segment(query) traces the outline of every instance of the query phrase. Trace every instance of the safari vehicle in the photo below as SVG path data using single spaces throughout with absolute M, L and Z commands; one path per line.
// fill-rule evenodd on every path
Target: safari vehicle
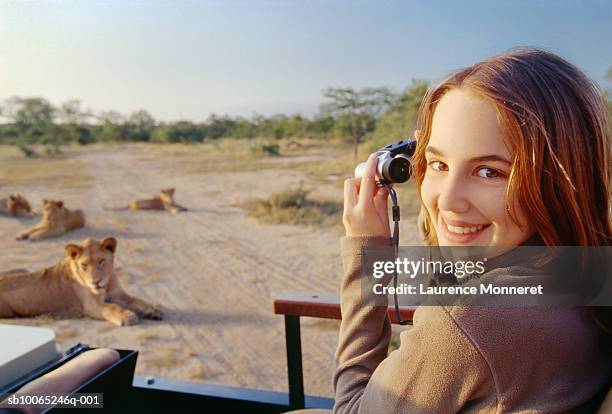
M 273 305 L 274 314 L 283 315 L 285 322 L 286 350 L 288 373 L 288 392 L 278 392 L 234 387 L 198 382 L 179 381 L 147 376 L 134 376 L 138 350 L 118 350 L 120 359 L 95 375 L 74 390 L 72 394 L 94 393 L 103 395 L 103 409 L 81 409 L 76 411 L 111 412 L 170 412 L 177 409 L 204 412 L 269 413 L 281 413 L 302 408 L 332 408 L 334 399 L 304 395 L 300 331 L 300 317 L 309 317 L 331 319 L 341 319 L 339 299 L 336 293 L 288 292 L 277 298 Z M 13 349 L 10 361 L 0 355 L 0 394 L 13 393 L 29 382 L 53 370 L 91 348 L 87 345 L 78 344 L 71 348 L 61 357 L 56 357 L 53 332 L 45 328 L 28 328 L 27 334 L 18 341 L 7 341 L 21 349 Z M 594 413 L 612 413 L 612 391 L 607 396 L 602 394 L 595 399 L 585 412 Z M 415 307 L 400 307 L 398 314 L 395 308 L 390 306 L 388 312 L 391 322 L 398 323 L 398 317 L 411 322 Z M 76 412 L 73 408 L 50 407 L 46 412 Z M 8 376 L 16 378 L 7 383 Z M 39 365 L 33 369 L 27 365 Z
M 155 377 L 134 375 L 138 354 L 138 350 L 118 350 L 120 359 L 79 386 L 73 393 L 103 393 L 103 410 L 92 408 L 93 412 L 167 412 L 171 410 L 192 408 L 202 412 L 276 413 L 302 408 L 332 408 L 334 399 L 304 395 L 300 333 L 300 317 L 310 317 L 332 319 L 340 319 L 340 308 L 337 294 L 293 292 L 282 295 L 273 302 L 274 313 L 284 316 L 285 320 L 288 375 L 288 392 L 277 392 L 234 387 L 198 382 L 179 381 Z M 0 394 L 13 393 L 31 381 L 57 368 L 91 348 L 84 344 L 76 344 L 62 356 L 57 355 L 54 332 L 46 328 L 23 327 L 12 325 L 0 325 L 0 332 L 13 337 L 8 343 L 13 345 L 0 350 Z M 52 407 L 46 412 L 71 412 L 75 412 L 73 408 Z M 412 316 L 412 309 L 406 308 L 402 310 L 404 319 Z M 394 309 L 390 308 L 390 315 L 394 318 Z

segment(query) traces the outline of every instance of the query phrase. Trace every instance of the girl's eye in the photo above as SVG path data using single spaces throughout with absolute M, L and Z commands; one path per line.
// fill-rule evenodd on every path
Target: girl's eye
M 81 264 L 81 266 L 82 270 L 86 271 L 88 267 L 86 264 Z
M 98 262 L 99 265 L 102 265 L 104 263 L 104 259 L 100 259 Z
M 436 171 L 447 171 L 448 169 L 448 167 L 443 162 L 439 161 L 433 161 L 429 163 L 429 164 L 432 169 Z
M 483 168 L 478 169 L 477 174 L 479 177 L 486 178 L 497 178 L 502 177 L 502 173 L 499 171 L 495 169 L 487 167 L 483 167 Z

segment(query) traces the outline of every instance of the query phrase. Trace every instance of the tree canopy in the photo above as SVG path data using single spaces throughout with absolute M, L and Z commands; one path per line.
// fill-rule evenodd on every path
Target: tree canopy
M 264 116 L 255 113 L 251 118 L 212 114 L 203 122 L 198 123 L 188 120 L 181 120 L 173 122 L 158 122 L 147 110 L 141 110 L 125 115 L 113 110 L 96 113 L 86 107 L 78 100 L 69 100 L 56 107 L 46 99 L 39 97 L 13 97 L 5 100 L 0 107 L 0 113 L 6 122 L 0 125 L 0 144 L 18 145 L 26 155 L 36 154 L 28 147 L 35 143 L 47 146 L 47 152 L 54 153 L 63 145 L 74 143 L 85 145 L 96 142 L 148 142 L 171 143 L 198 143 L 225 138 L 250 139 L 258 137 L 269 139 L 292 139 L 309 138 L 326 140 L 333 138 L 349 140 L 354 144 L 354 155 L 356 159 L 361 144 L 366 141 L 365 150 L 371 152 L 386 144 L 407 136 L 414 130 L 420 105 L 428 87 L 428 81 L 414 80 L 410 86 L 398 94 L 385 87 L 357 89 L 348 88 L 328 88 L 322 92 L 325 101 L 317 115 L 309 118 L 299 114 Z M 608 105 L 608 115 L 612 125 L 612 103 L 608 93 L 603 93 Z M 612 67 L 607 71 L 607 78 L 612 82 Z

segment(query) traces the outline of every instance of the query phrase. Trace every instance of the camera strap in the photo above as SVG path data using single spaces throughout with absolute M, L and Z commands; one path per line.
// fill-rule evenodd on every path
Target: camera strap
M 398 257 L 399 249 L 399 232 L 400 210 L 396 191 L 388 184 L 384 184 L 390 195 L 392 202 L 392 213 L 393 225 L 392 244 L 394 248 L 394 253 L 396 259 Z M 398 277 L 397 270 L 394 270 L 393 278 L 394 292 L 394 303 L 397 322 L 400 325 L 406 325 L 411 324 L 411 321 L 402 319 L 399 307 L 399 302 L 397 294 L 397 281 Z

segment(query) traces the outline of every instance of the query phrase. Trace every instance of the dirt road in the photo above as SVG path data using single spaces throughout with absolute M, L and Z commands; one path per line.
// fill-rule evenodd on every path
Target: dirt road
M 114 236 L 119 240 L 116 261 L 120 276 L 127 291 L 164 307 L 167 315 L 163 321 L 146 321 L 134 327 L 117 328 L 107 322 L 88 319 L 57 320 L 46 317 L 3 322 L 50 326 L 56 331 L 59 343 L 65 348 L 81 341 L 92 345 L 141 350 L 136 374 L 157 376 L 279 391 L 287 390 L 283 318 L 272 314 L 272 300 L 285 290 L 336 291 L 341 273 L 338 234 L 329 230 L 285 225 L 266 225 L 246 217 L 236 203 L 255 197 L 263 197 L 298 183 L 305 178 L 297 171 L 276 169 L 242 173 L 189 173 L 169 159 L 157 160 L 132 149 L 113 150 L 105 149 L 85 153 L 79 156 L 87 167 L 91 185 L 79 188 L 1 187 L 3 195 L 16 190 L 24 193 L 38 209 L 43 198 L 63 199 L 68 207 L 84 209 L 87 217 L 87 227 L 55 239 L 34 243 L 15 241 L 14 235 L 33 221 L 0 218 L 0 245 L 1 269 L 21 268 L 36 269 L 46 267 L 63 257 L 65 244 L 90 237 L 99 238 Z M 302 334 L 306 393 L 332 396 L 333 355 L 337 340 L 337 323 L 304 319 Z M 165 187 L 176 187 L 175 201 L 191 210 L 177 215 L 161 212 L 106 211 L 103 207 L 124 207 L 131 199 L 149 197 Z M 406 226 L 412 225 L 413 218 L 408 218 Z

